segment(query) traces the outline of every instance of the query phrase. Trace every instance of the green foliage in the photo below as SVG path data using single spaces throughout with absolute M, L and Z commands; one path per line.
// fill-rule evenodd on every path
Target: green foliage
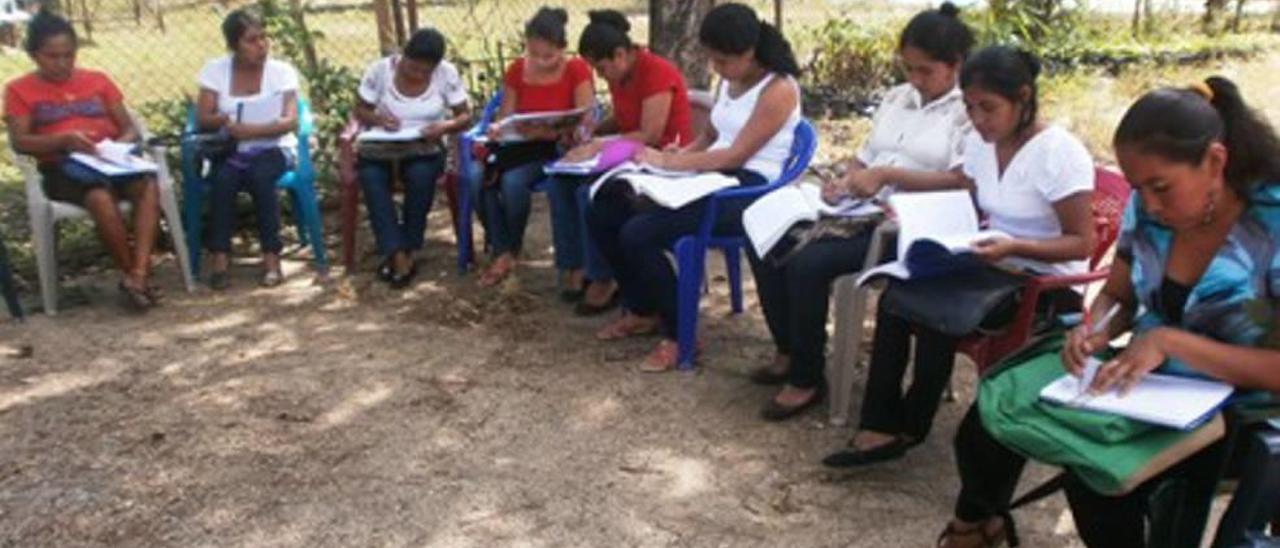
M 804 74 L 806 91 L 820 95 L 854 97 L 854 102 L 865 102 L 870 99 L 870 95 L 892 84 L 898 77 L 895 59 L 897 37 L 887 26 L 869 27 L 843 17 L 828 20 L 811 34 L 814 43 Z M 834 114 L 839 117 L 845 114 L 845 107 L 837 107 Z

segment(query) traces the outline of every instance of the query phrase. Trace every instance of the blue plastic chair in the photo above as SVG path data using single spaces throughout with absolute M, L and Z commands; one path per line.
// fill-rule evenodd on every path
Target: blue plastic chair
M 472 243 L 472 214 L 474 207 L 472 203 L 471 189 L 479 177 L 483 176 L 483 168 L 476 165 L 473 149 L 477 139 L 485 134 L 489 125 L 496 115 L 501 104 L 502 92 L 498 92 L 486 103 L 479 121 L 459 137 L 459 161 L 458 172 L 459 176 L 458 195 L 457 236 L 458 240 L 457 267 L 460 274 L 465 274 L 474 259 L 474 251 Z
M 704 279 L 706 250 L 713 247 L 723 251 L 730 286 L 732 310 L 734 314 L 742 313 L 741 264 L 741 252 L 747 242 L 743 235 L 717 235 L 712 233 L 720 204 L 731 201 L 751 201 L 795 180 L 807 169 L 817 148 L 818 138 L 815 129 L 809 121 L 801 120 L 795 130 L 791 151 L 782 173 L 777 179 L 764 186 L 726 189 L 715 193 L 707 199 L 701 223 L 696 233 L 679 238 L 674 245 L 677 267 L 678 299 L 677 308 L 678 368 L 682 370 L 692 369 L 695 356 L 698 313 Z
M 314 128 L 314 121 L 308 102 L 300 96 L 297 101 L 298 116 L 297 145 L 295 166 L 284 174 L 277 182 L 277 187 L 288 191 L 293 209 L 299 241 L 304 246 L 311 244 L 315 268 L 322 273 L 327 271 L 328 265 L 316 190 L 314 169 L 311 161 L 309 140 Z M 197 161 L 194 140 L 188 138 L 196 133 L 195 108 L 190 106 L 181 142 L 181 163 L 183 194 L 183 220 L 193 272 L 200 273 L 200 259 L 202 250 L 204 201 L 208 190 L 208 183 L 201 174 L 202 168 Z
M 6 248 L 4 244 L 2 235 L 0 235 L 0 291 L 7 306 L 10 316 L 18 320 L 24 319 L 24 312 L 17 297 L 15 284 L 12 275 Z

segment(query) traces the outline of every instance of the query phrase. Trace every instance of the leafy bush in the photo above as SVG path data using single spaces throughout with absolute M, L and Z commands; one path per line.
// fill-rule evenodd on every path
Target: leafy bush
M 893 83 L 899 77 L 895 62 L 896 35 L 885 27 L 869 27 L 858 24 L 847 18 L 835 18 L 828 21 L 813 32 L 812 38 L 815 42 L 804 72 L 804 88 L 811 97 L 807 97 L 805 103 L 820 110 L 824 104 L 829 106 L 836 117 L 843 117 L 850 110 L 861 110 L 874 99 L 873 95 Z

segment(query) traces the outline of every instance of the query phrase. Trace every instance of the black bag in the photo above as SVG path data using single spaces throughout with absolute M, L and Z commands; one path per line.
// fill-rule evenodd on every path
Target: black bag
M 213 163 L 227 159 L 237 151 L 237 142 L 224 131 L 213 132 L 195 133 L 187 135 L 184 139 L 191 144 L 198 165 L 206 161 Z
M 1012 311 L 1017 302 L 1017 295 L 1029 276 L 990 266 L 986 266 L 941 277 L 912 280 L 891 280 L 878 305 L 886 312 L 952 337 L 960 337 L 975 332 L 990 317 L 1005 315 L 998 312 Z M 1001 317 L 1001 325 L 1012 318 Z
M 557 143 L 552 141 L 533 141 L 526 142 L 492 145 L 488 148 L 489 153 L 485 159 L 486 173 L 484 186 L 488 187 L 496 184 L 502 173 L 535 162 L 550 162 L 560 155 Z

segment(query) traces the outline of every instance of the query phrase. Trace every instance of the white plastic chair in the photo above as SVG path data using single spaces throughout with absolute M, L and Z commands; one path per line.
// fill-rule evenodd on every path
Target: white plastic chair
M 851 413 L 853 385 L 860 356 L 867 308 L 867 297 L 871 289 L 867 287 L 859 287 L 856 282 L 860 272 L 839 277 L 834 282 L 834 311 L 835 317 L 833 349 L 833 355 L 827 366 L 829 406 L 829 421 L 832 425 L 841 426 L 847 424 Z M 864 260 L 864 270 L 877 266 L 885 255 L 886 246 L 894 244 L 898 230 L 897 221 L 887 220 L 878 225 L 874 232 Z
M 89 213 L 83 208 L 67 203 L 50 200 L 43 191 L 40 174 L 32 157 L 16 153 L 10 144 L 10 153 L 24 176 L 30 223 L 36 255 L 43 306 L 46 314 L 54 316 L 57 312 L 58 283 L 56 253 L 56 223 L 61 220 L 87 218 Z M 157 145 L 148 150 L 149 159 L 158 165 L 157 175 L 162 213 L 168 224 L 181 271 L 185 289 L 189 292 L 194 291 L 194 282 L 188 259 L 185 239 L 171 175 L 167 165 L 164 147 Z M 130 116 L 146 143 L 151 136 L 138 117 L 131 112 Z M 122 203 L 122 208 L 126 213 L 130 204 Z

